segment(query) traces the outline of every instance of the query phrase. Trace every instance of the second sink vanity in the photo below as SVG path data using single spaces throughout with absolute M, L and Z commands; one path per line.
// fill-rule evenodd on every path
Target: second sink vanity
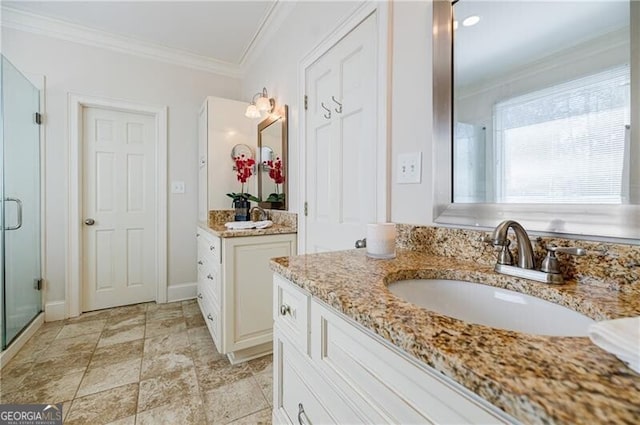
M 475 282 L 527 294 L 558 304 L 596 320 L 640 315 L 639 279 L 640 251 L 634 246 L 587 242 L 581 242 L 588 256 L 570 257 L 561 265 L 567 281 L 562 285 L 550 285 L 493 272 L 497 252 L 483 241 L 488 234 L 474 231 L 399 225 L 398 257 L 389 261 L 368 258 L 363 249 L 276 259 L 271 266 L 275 273 L 274 283 L 275 354 L 274 359 L 274 422 L 281 423 L 333 422 L 338 423 L 411 423 L 422 422 L 451 423 L 636 423 L 640 413 L 640 377 L 615 357 L 592 344 L 588 338 L 535 335 L 469 323 L 424 309 L 389 292 L 388 285 L 406 279 L 445 279 Z M 547 238 L 535 245 L 536 261 L 541 264 L 544 244 L 567 246 L 571 241 Z

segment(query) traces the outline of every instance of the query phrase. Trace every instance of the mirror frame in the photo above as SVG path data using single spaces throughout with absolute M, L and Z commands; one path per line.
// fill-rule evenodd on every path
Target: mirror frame
M 285 104 L 275 112 L 271 114 L 258 124 L 257 141 L 257 150 L 259 162 L 257 165 L 258 183 L 258 197 L 262 200 L 262 178 L 263 176 L 261 168 L 262 136 L 262 131 L 272 125 L 276 125 L 279 120 L 281 124 L 282 139 L 281 144 L 282 152 L 280 156 L 285 178 L 282 186 L 282 190 L 284 194 L 284 199 L 283 210 L 288 210 L 288 182 L 289 178 L 288 167 L 288 106 Z M 260 206 L 264 201 L 259 203 Z
M 433 151 L 434 157 L 433 196 L 433 221 L 439 225 L 486 230 L 492 229 L 504 219 L 518 220 L 530 233 L 542 235 L 561 235 L 567 238 L 612 241 L 640 245 L 640 205 L 564 204 L 499 204 L 479 203 L 475 204 L 453 203 L 453 159 L 452 155 L 453 121 L 453 5 L 459 0 L 433 0 L 433 43 L 432 47 L 433 73 Z M 631 105 L 631 116 L 635 118 L 635 125 L 631 129 L 631 139 L 640 142 L 638 134 L 640 123 L 640 92 L 632 90 Z M 640 2 L 631 1 L 631 39 L 640 39 Z M 632 81 L 640 81 L 640 46 L 632 46 L 631 55 Z M 640 155 L 640 145 L 635 148 L 635 155 Z

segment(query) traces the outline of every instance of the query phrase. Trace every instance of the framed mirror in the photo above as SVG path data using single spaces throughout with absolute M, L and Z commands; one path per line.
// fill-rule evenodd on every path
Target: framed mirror
M 273 113 L 258 124 L 258 197 L 262 200 L 258 205 L 264 208 L 283 210 L 287 210 L 288 166 L 287 158 L 288 142 L 288 105 L 283 105 L 278 111 Z
M 553 2 L 515 1 L 435 0 L 434 5 L 434 104 L 434 142 L 436 155 L 434 221 L 443 224 L 491 228 L 506 218 L 518 220 L 528 229 L 542 233 L 630 239 L 638 243 L 640 236 L 640 2 L 626 0 L 562 1 Z

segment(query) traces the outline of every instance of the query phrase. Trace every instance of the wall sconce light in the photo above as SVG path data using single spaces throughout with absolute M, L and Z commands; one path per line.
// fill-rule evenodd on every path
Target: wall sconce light
M 252 98 L 251 102 L 248 106 L 245 112 L 245 116 L 249 118 L 260 118 L 262 115 L 262 113 L 270 113 L 274 110 L 275 106 L 275 101 L 273 98 L 269 98 L 266 88 L 263 88 L 262 92 L 256 93 Z

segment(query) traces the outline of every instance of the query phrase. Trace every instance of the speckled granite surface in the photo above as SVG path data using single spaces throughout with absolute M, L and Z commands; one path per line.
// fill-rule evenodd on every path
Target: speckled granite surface
M 558 287 L 498 274 L 492 271 L 494 259 L 493 249 L 481 243 L 479 232 L 446 229 L 444 233 L 423 228 L 417 232 L 399 230 L 397 259 L 377 260 L 366 257 L 364 249 L 282 258 L 272 261 L 272 269 L 405 351 L 468 388 L 525 423 L 593 424 L 600 423 L 637 424 L 640 417 L 640 377 L 615 357 L 594 345 L 586 337 L 551 337 L 531 335 L 471 324 L 417 307 L 396 297 L 385 286 L 393 281 L 411 278 L 444 278 L 480 282 L 537 296 L 581 312 L 597 320 L 640 315 L 640 297 L 637 292 L 638 281 L 611 270 L 612 263 L 624 264 L 637 256 L 638 247 L 628 247 L 628 253 L 606 250 L 593 267 L 582 265 L 575 267 L 576 278 Z M 475 239 L 470 247 L 458 237 Z M 590 270 L 604 274 L 595 278 L 587 276 Z M 630 273 L 637 273 L 637 266 L 629 263 Z
M 276 210 L 267 210 L 270 219 L 274 223 L 271 227 L 264 229 L 230 230 L 225 227 L 223 223 L 234 221 L 234 210 L 209 210 L 209 217 L 208 226 L 203 223 L 199 223 L 200 226 L 216 236 L 224 238 L 253 236 L 279 234 L 288 234 L 297 233 L 297 214 L 289 212 Z M 257 221 L 259 217 L 251 217 Z M 258 213 L 257 210 L 254 215 Z

